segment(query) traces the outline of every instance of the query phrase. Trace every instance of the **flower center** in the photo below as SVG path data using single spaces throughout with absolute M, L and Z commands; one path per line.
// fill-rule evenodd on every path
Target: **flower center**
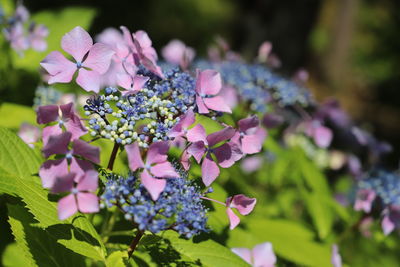
M 78 69 L 82 67 L 83 67 L 83 63 L 78 61 L 77 63 L 76 61 L 76 65 Z
M 71 191 L 71 193 L 75 195 L 79 193 L 79 190 L 77 188 L 73 188 Z

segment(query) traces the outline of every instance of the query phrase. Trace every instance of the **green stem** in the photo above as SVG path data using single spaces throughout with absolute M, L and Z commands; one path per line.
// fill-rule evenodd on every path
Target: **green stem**
M 109 161 L 107 168 L 110 170 L 114 169 L 113 168 L 117 153 L 119 148 L 119 144 L 115 143 L 114 144 L 114 145 Z

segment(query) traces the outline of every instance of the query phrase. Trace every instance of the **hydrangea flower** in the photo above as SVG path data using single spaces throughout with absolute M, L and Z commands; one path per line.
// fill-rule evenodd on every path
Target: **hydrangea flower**
M 362 210 L 367 213 L 371 212 L 372 202 L 375 200 L 376 194 L 373 190 L 367 189 L 362 189 L 357 192 L 356 200 L 354 204 L 354 209 L 358 211 L 361 210 Z
M 68 149 L 73 135 L 69 132 L 65 132 L 58 135 L 54 135 L 50 137 L 48 142 L 43 149 L 43 153 L 47 159 L 52 155 L 64 155 L 61 159 L 48 160 L 42 164 L 39 171 L 39 175 L 42 180 L 43 187 L 50 188 L 53 186 L 55 177 L 64 175 L 68 173 L 68 166 L 70 171 L 76 174 L 78 177 L 88 170 L 93 169 L 93 165 L 88 160 L 99 165 L 100 162 L 99 157 L 99 148 L 91 145 L 79 139 L 72 140 L 72 149 Z
M 148 191 L 133 174 L 129 174 L 128 177 L 123 177 L 112 174 L 107 175 L 107 181 L 103 195 L 101 197 L 104 206 L 111 207 L 116 205 L 120 207 L 125 214 L 125 218 L 134 222 L 138 227 L 142 231 L 146 230 L 155 233 L 171 228 L 187 238 L 209 231 L 206 226 L 207 218 L 207 210 L 202 202 L 200 188 L 190 183 L 187 179 L 187 174 L 180 172 L 179 177 L 172 179 L 166 179 L 166 185 L 164 190 L 155 201 Z
M 162 55 L 166 61 L 172 64 L 179 66 L 183 69 L 186 69 L 195 57 L 195 53 L 194 49 L 185 45 L 182 41 L 175 39 L 169 42 L 162 50 Z
M 233 252 L 239 256 L 252 266 L 257 267 L 271 267 L 275 266 L 277 260 L 275 254 L 274 255 L 272 244 L 269 242 L 264 242 L 266 243 L 259 244 L 255 246 L 252 250 L 245 248 L 231 248 L 232 252 Z
M 23 123 L 20 127 L 18 134 L 19 137 L 27 144 L 32 148 L 34 147 L 34 143 L 36 143 L 40 138 L 41 134 L 41 130 L 37 127 L 33 125 L 27 123 Z
M 100 77 L 108 70 L 114 51 L 104 44 L 98 43 L 93 44 L 93 41 L 89 34 L 82 28 L 78 26 L 63 36 L 61 43 L 62 48 L 74 58 L 75 62 L 70 61 L 64 57 L 64 55 L 58 51 L 51 52 L 40 64 L 50 75 L 48 82 L 49 84 L 58 83 L 69 83 L 72 79 L 75 72 L 78 71 L 78 75 L 76 81 L 81 87 L 87 91 L 91 91 L 98 92 L 100 89 Z
M 151 144 L 147 152 L 145 162 L 143 162 L 139 147 L 136 141 L 134 144 L 126 146 L 126 150 L 128 155 L 129 166 L 132 171 L 136 171 L 138 169 L 143 169 L 140 175 L 141 181 L 144 186 L 148 191 L 154 200 L 157 200 L 160 194 L 164 189 L 167 183 L 165 179 L 158 179 L 161 178 L 176 178 L 180 176 L 175 170 L 171 163 L 167 161 L 167 155 L 169 148 L 168 142 L 158 142 Z
M 234 208 L 242 215 L 248 215 L 254 208 L 256 204 L 256 199 L 247 197 L 243 194 L 239 194 L 232 197 L 228 197 L 226 201 L 226 208 L 227 206 L 226 212 L 228 216 L 230 223 L 230 229 L 233 230 L 240 222 L 240 218 L 234 213 L 232 209 Z
M 332 247 L 332 253 L 331 262 L 333 266 L 334 267 L 342 267 L 342 259 L 339 253 L 339 250 L 337 245 L 335 243 Z
M 259 126 L 259 121 L 258 117 L 254 115 L 248 118 L 243 119 L 239 120 L 238 124 L 239 128 L 238 131 L 232 139 L 232 141 L 238 144 L 244 154 L 252 154 L 260 152 L 262 148 L 262 146 L 267 134 L 265 130 Z
M 99 211 L 99 204 L 98 198 L 93 192 L 97 191 L 98 183 L 98 173 L 90 169 L 81 176 L 77 176 L 77 174 L 71 172 L 62 176 L 57 176 L 55 180 L 54 184 L 52 188 L 52 193 L 70 192 L 70 194 L 60 199 L 58 203 L 58 216 L 60 220 L 64 220 L 73 215 L 79 211 L 83 213 L 94 213 Z
M 316 120 L 312 120 L 314 121 L 308 121 L 303 123 L 303 127 L 305 128 L 305 133 L 312 138 L 317 146 L 321 148 L 327 148 L 331 143 L 333 138 L 333 134 L 331 130 L 327 127 L 323 126 L 320 121 Z
M 187 113 L 183 115 L 182 116 L 177 124 L 169 131 L 168 136 L 173 138 L 185 136 L 188 132 L 189 128 L 195 121 L 195 115 L 192 109 L 189 109 Z
M 75 114 L 73 103 L 70 103 L 58 106 L 56 105 L 39 106 L 37 110 L 37 124 L 47 124 L 53 122 L 57 122 L 57 124 L 52 126 L 48 126 L 43 129 L 43 143 L 47 144 L 49 137 L 53 135 L 57 135 L 63 132 L 63 127 L 72 134 L 72 139 L 76 139 L 88 132 L 81 122 L 79 116 Z

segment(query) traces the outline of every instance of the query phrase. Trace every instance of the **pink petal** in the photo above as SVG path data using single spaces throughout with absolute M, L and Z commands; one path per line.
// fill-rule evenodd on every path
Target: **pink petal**
M 196 95 L 196 103 L 198 110 L 199 113 L 202 114 L 208 114 L 209 112 L 209 111 L 205 104 L 204 103 L 203 98 L 198 95 Z
M 246 158 L 241 162 L 241 166 L 242 170 L 246 173 L 250 173 L 255 171 L 259 169 L 261 166 L 263 162 L 263 161 L 262 157 L 258 156 L 252 156 Z
M 175 39 L 173 40 L 172 40 L 162 49 L 161 53 L 165 60 L 170 63 L 175 65 L 179 65 L 181 62 L 183 58 L 185 52 L 186 46 L 182 41 Z
M 339 253 L 338 247 L 336 244 L 332 246 L 332 253 L 331 262 L 333 266 L 334 267 L 342 267 L 342 261 L 341 257 Z
M 43 152 L 46 158 L 54 154 L 66 154 L 68 151 L 68 145 L 71 139 L 71 133 L 67 132 L 62 133 L 62 134 L 50 137 L 47 143 L 43 149 Z
M 76 178 L 75 182 L 78 182 L 81 178 L 86 172 L 86 171 L 93 170 L 94 168 L 93 164 L 86 160 L 76 159 L 78 158 L 73 157 L 71 160 L 70 167 L 70 171 L 75 173 L 76 175 L 75 179 Z
M 159 196 L 163 191 L 166 185 L 166 180 L 164 179 L 158 179 L 151 176 L 147 171 L 148 170 L 144 170 L 141 174 L 141 181 L 143 185 L 147 190 L 151 196 L 153 200 L 157 200 Z
M 207 187 L 211 185 L 213 181 L 217 178 L 220 173 L 219 167 L 218 166 L 213 160 L 210 155 L 207 155 L 203 160 L 201 167 L 202 173 L 202 180 L 203 182 Z
M 50 126 L 48 126 L 43 129 L 42 138 L 44 146 L 46 146 L 50 137 L 53 136 L 59 135 L 64 132 L 63 131 L 61 127 L 57 124 L 56 125 Z
M 118 85 L 126 89 L 128 90 L 126 91 L 122 91 L 122 95 L 134 94 L 141 90 L 149 79 L 149 77 L 139 75 L 135 75 L 132 80 L 132 76 L 127 74 L 119 74 L 117 75 Z
M 187 150 L 187 153 L 191 155 L 195 158 L 199 164 L 206 150 L 206 148 L 203 142 L 199 141 L 199 142 L 194 143 L 189 146 Z
M 265 41 L 260 45 L 258 53 L 258 60 L 261 62 L 266 62 L 268 57 L 270 54 L 272 50 L 272 43 L 268 41 Z
M 190 169 L 190 157 L 191 155 L 186 151 L 188 150 L 184 150 L 182 153 L 182 155 L 180 159 L 180 162 L 183 168 L 187 171 Z
M 73 143 L 73 154 L 75 155 L 79 155 L 95 163 L 99 164 L 100 162 L 100 150 L 97 146 L 93 146 L 82 140 L 78 139 L 76 139 Z
M 228 105 L 226 104 L 224 99 L 220 96 L 213 96 L 215 97 L 207 98 L 203 98 L 204 103 L 207 108 L 213 110 L 223 112 L 232 113 L 232 111 Z
M 39 175 L 40 177 L 42 182 L 42 186 L 45 188 L 50 188 L 53 186 L 54 182 L 56 176 L 62 176 L 68 173 L 68 164 L 66 159 L 60 159 L 56 160 L 49 160 L 43 163 L 41 167 L 40 166 Z
M 131 170 L 134 171 L 138 169 L 139 168 L 143 168 L 144 166 L 144 164 L 142 160 L 138 144 L 135 142 L 134 144 L 124 146 L 127 153 L 128 159 L 128 163 Z
M 121 26 L 120 29 L 121 29 L 123 33 L 123 37 L 125 41 L 128 45 L 129 46 L 132 48 L 136 47 L 135 46 L 133 42 L 132 34 L 131 33 L 128 28 L 124 27 L 126 26 Z
M 57 175 L 52 186 L 51 191 L 53 193 L 69 192 L 72 190 L 74 183 L 75 176 L 76 174 L 71 172 L 64 175 Z
M 230 222 L 230 230 L 233 230 L 240 222 L 240 218 L 231 210 L 233 209 L 228 208 L 227 207 L 226 212 L 228 216 L 228 218 Z
M 176 178 L 180 177 L 180 176 L 170 162 L 166 162 L 162 163 L 159 163 L 151 167 L 150 169 L 151 175 L 152 173 L 155 177 L 162 178 Z
M 188 141 L 192 143 L 200 141 L 204 142 L 206 144 L 208 143 L 206 137 L 206 133 L 205 129 L 201 124 L 197 124 L 192 128 L 188 130 L 186 136 Z
M 49 84 L 58 83 L 68 83 L 72 80 L 73 76 L 77 69 L 76 64 L 66 59 L 61 53 L 57 51 L 52 51 L 40 64 L 50 75 L 48 82 Z
M 34 147 L 33 143 L 37 142 L 39 139 L 41 135 L 41 132 L 39 128 L 30 124 L 26 123 L 22 123 L 18 132 L 18 136 L 27 144 L 31 147 L 33 148 Z
M 232 208 L 236 208 L 239 212 L 240 214 L 245 215 L 249 214 L 254 208 L 256 204 L 256 199 L 247 197 L 245 195 L 241 194 L 231 197 L 227 198 L 227 205 Z
M 70 118 L 64 124 L 65 127 L 67 131 L 71 132 L 72 136 L 72 140 L 78 139 L 78 138 L 87 133 L 87 129 L 85 127 L 82 123 L 80 119 L 77 115 L 73 114 L 72 114 Z
M 84 90 L 88 91 L 92 91 L 96 93 L 98 93 L 100 89 L 100 84 L 101 78 L 100 74 L 95 71 L 89 71 L 83 68 L 80 68 L 79 71 L 76 81 Z
M 185 114 L 180 117 L 180 121 L 169 131 L 168 136 L 171 137 L 176 137 L 181 136 L 185 134 L 185 130 L 191 125 L 195 122 L 195 117 L 194 113 L 192 109 L 189 109 L 186 114 Z
M 227 140 L 233 137 L 236 132 L 237 131 L 233 128 L 229 126 L 217 132 L 215 132 L 207 136 L 208 145 L 211 147 L 219 143 Z
M 316 128 L 314 134 L 314 140 L 317 145 L 322 148 L 327 148 L 330 144 L 332 140 L 333 136 L 332 132 L 329 128 L 322 126 L 320 126 Z
M 253 154 L 257 153 L 261 151 L 265 136 L 264 134 L 262 137 L 255 135 L 244 135 L 241 139 L 241 148 L 244 154 Z
M 139 30 L 135 32 L 135 38 L 139 43 L 142 48 L 147 48 L 152 46 L 152 42 L 148 35 L 145 31 L 141 30 Z
M 88 170 L 80 180 L 78 183 L 77 188 L 80 191 L 88 191 L 93 192 L 97 190 L 98 186 L 98 175 L 97 171 L 93 170 Z
M 65 34 L 62 38 L 61 45 L 64 51 L 65 51 L 72 55 L 77 62 L 82 62 L 83 59 L 85 55 L 90 49 L 93 45 L 93 41 L 89 34 L 82 28 L 79 26 L 77 26 L 69 32 Z
M 389 235 L 395 228 L 395 223 L 391 220 L 389 215 L 385 215 L 383 219 L 381 224 L 383 231 L 385 235 Z
M 235 88 L 230 86 L 224 85 L 219 95 L 221 97 L 224 99 L 225 104 L 227 104 L 231 110 L 237 106 L 239 101 L 237 92 Z
M 94 213 L 99 211 L 99 201 L 97 196 L 92 193 L 85 193 L 79 192 L 77 195 L 77 202 L 79 211 L 83 213 Z
M 232 166 L 234 163 L 242 158 L 243 154 L 241 150 L 239 145 L 232 142 L 230 142 L 222 145 L 214 149 L 214 154 L 216 157 L 219 165 L 224 168 L 228 168 Z
M 90 48 L 89 53 L 87 57 L 84 61 L 84 67 L 87 67 L 94 71 L 95 71 L 100 74 L 104 74 L 109 68 L 111 61 L 111 59 L 115 52 L 107 45 L 99 43 L 96 43 Z
M 218 94 L 221 89 L 222 85 L 222 81 L 219 72 L 218 72 L 214 70 L 208 69 L 198 72 L 197 74 L 196 91 L 200 94 L 210 95 L 214 95 Z
M 147 164 L 162 163 L 166 161 L 167 159 L 167 154 L 169 149 L 169 145 L 167 141 L 159 141 L 161 142 L 156 142 L 151 144 L 147 153 L 146 162 Z
M 354 209 L 358 211 L 361 210 L 362 210 L 367 213 L 368 213 L 371 211 L 372 203 L 374 200 L 376 196 L 376 193 L 372 190 L 366 189 L 362 189 L 357 192 L 356 200 L 354 205 Z
M 272 245 L 270 242 L 266 242 L 255 246 L 252 251 L 253 257 L 253 264 L 254 266 L 265 267 L 274 267 L 277 259 L 276 256 L 273 251 Z
M 247 263 L 252 264 L 251 260 L 252 260 L 251 250 L 246 248 L 232 248 L 231 250 L 237 255 L 247 262 Z
M 75 214 L 78 210 L 77 204 L 75 198 L 76 197 L 72 194 L 69 195 L 59 200 L 58 205 L 58 216 L 60 220 L 64 220 Z
M 46 106 L 39 106 L 37 110 L 37 123 L 40 124 L 44 124 L 55 121 L 58 119 L 59 115 L 59 109 L 57 105 L 48 105 Z
M 244 119 L 239 120 L 238 125 L 239 127 L 239 131 L 242 132 L 249 134 L 247 131 L 251 129 L 256 128 L 259 126 L 259 120 L 257 116 L 255 115 L 252 116 Z M 251 133 L 253 133 L 252 131 Z

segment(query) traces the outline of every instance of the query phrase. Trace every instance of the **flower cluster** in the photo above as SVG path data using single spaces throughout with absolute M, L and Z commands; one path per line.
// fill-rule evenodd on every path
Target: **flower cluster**
M 127 178 L 114 174 L 107 174 L 107 181 L 104 192 L 101 197 L 103 204 L 108 207 L 117 206 L 123 211 L 127 220 L 132 220 L 138 227 L 142 231 L 147 230 L 153 233 L 157 233 L 164 230 L 173 229 L 188 238 L 203 232 L 207 231 L 207 210 L 202 202 L 200 190 L 198 186 L 192 184 L 187 178 L 187 175 L 182 170 L 177 177 L 166 180 L 166 186 L 164 190 L 156 200 L 153 199 L 146 189 L 140 182 L 132 172 Z
M 45 39 L 48 35 L 48 30 L 46 26 L 32 22 L 29 23 L 29 19 L 30 15 L 28 10 L 20 3 L 15 10 L 14 14 L 7 18 L 2 14 L 0 9 L 0 25 L 4 23 L 3 35 L 4 33 L 5 38 L 10 44 L 13 49 L 19 53 L 31 48 L 37 51 L 45 51 L 47 48 L 47 43 Z

